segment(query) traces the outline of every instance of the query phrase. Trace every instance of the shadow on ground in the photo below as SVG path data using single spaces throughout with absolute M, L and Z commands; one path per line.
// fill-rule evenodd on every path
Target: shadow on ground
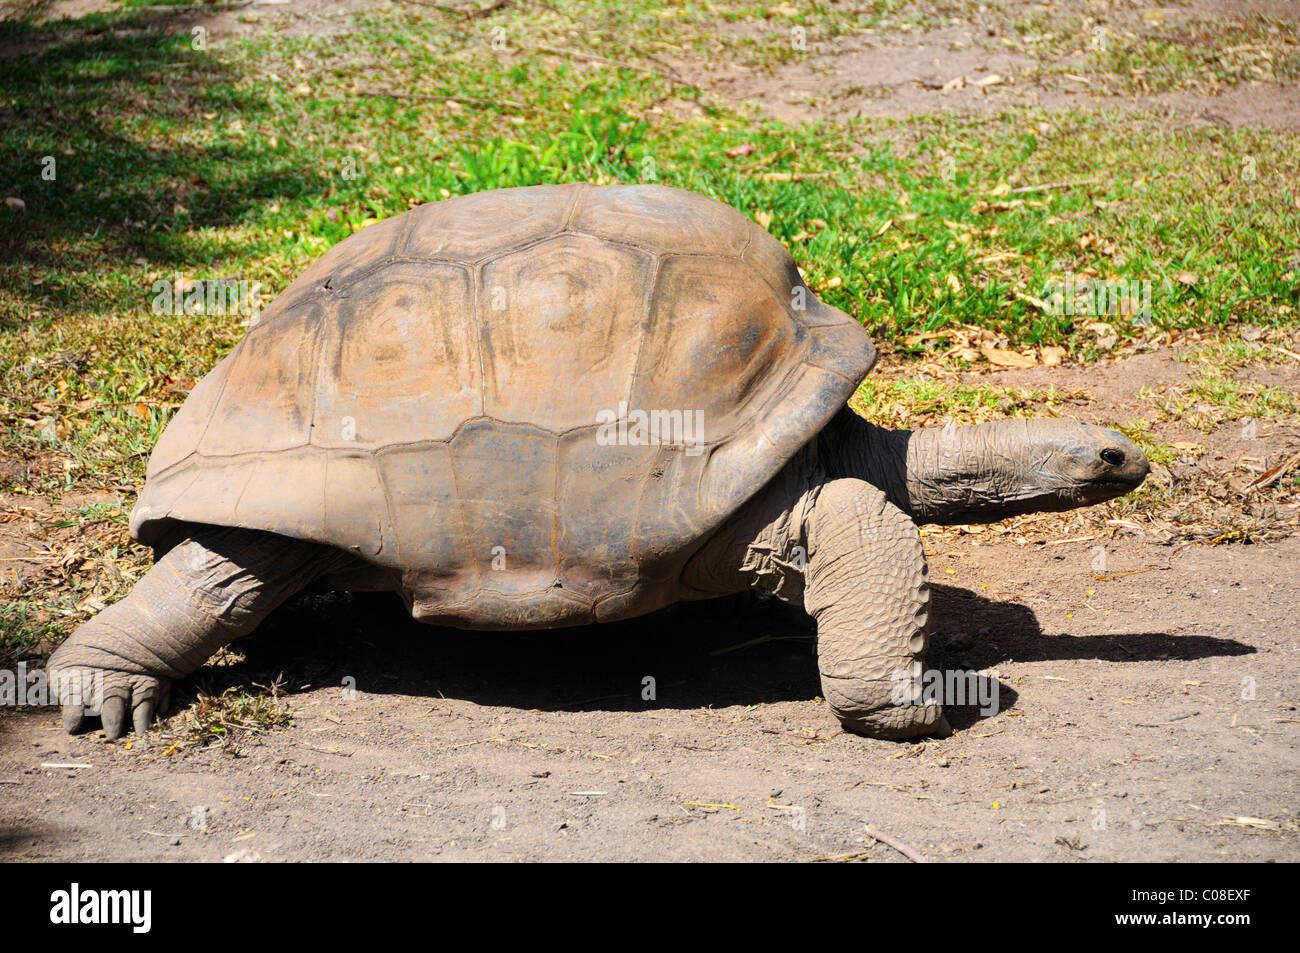
M 210 668 L 180 686 L 179 704 L 189 704 L 196 688 L 213 695 L 231 686 L 268 685 L 279 678 L 285 695 L 332 685 L 353 686 L 362 693 L 457 698 L 481 705 L 559 711 L 627 711 L 714 708 L 812 700 L 820 695 L 813 623 L 802 611 L 769 598 L 743 596 L 674 606 L 646 617 L 607 625 L 524 633 L 467 632 L 413 622 L 397 598 L 386 594 L 330 595 L 300 599 L 274 614 L 257 634 L 235 645 L 244 660 L 228 667 Z M 1009 685 L 988 678 L 1001 662 L 1086 659 L 1132 662 L 1251 654 L 1256 649 L 1232 639 L 1151 632 L 1092 636 L 1044 636 L 1032 610 L 1020 604 L 994 601 L 960 588 L 934 585 L 934 633 L 929 665 L 946 673 L 982 671 L 1000 695 L 997 710 L 1013 709 L 1019 696 Z M 966 705 L 950 706 L 949 721 L 963 730 L 987 717 L 972 693 Z M 654 698 L 646 698 L 647 679 L 653 679 Z

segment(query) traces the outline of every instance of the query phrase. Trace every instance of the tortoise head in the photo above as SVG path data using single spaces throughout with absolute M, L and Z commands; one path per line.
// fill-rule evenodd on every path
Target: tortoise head
M 1150 470 L 1144 453 L 1128 438 L 1117 431 L 1069 420 L 1024 420 L 1024 436 L 1009 439 L 1021 442 L 1025 456 L 1026 484 L 1031 491 L 1035 489 L 1048 501 L 1059 497 L 1060 507 L 1040 507 L 1065 509 L 1102 502 L 1127 493 L 1141 485 Z
M 907 483 L 911 506 L 922 518 L 942 523 L 988 522 L 1023 513 L 1064 510 L 1103 502 L 1133 490 L 1143 482 L 1150 468 L 1145 455 L 1131 440 L 1116 431 L 1069 419 L 1003 420 L 967 427 L 934 428 L 913 432 L 907 452 Z

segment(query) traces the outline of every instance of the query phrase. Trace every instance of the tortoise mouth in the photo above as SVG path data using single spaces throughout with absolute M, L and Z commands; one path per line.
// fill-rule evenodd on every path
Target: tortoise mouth
M 1148 472 L 1145 466 L 1138 472 L 1120 475 L 1107 475 L 1091 481 L 1092 485 L 1107 486 L 1120 486 L 1135 487 L 1144 482 Z
M 1101 502 L 1130 492 L 1143 484 L 1148 470 L 1144 466 L 1139 473 L 1107 475 L 1081 483 L 1078 488 L 1082 497 L 1093 502 Z

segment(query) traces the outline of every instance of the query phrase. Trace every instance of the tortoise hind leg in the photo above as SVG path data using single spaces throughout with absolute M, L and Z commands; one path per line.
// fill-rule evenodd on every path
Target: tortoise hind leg
M 851 478 L 829 481 L 816 497 L 813 513 L 805 524 L 808 535 L 808 560 L 804 596 L 804 607 L 817 622 L 819 666 L 824 697 L 845 728 L 871 736 L 896 739 L 949 731 L 940 704 L 917 704 L 914 691 L 928 645 L 929 591 L 925 558 L 916 525 L 871 484 Z
M 260 531 L 201 526 L 161 557 L 126 597 L 84 623 L 50 658 L 47 669 L 63 706 L 63 725 L 70 733 L 80 729 L 85 713 L 98 710 L 107 737 L 118 738 L 127 730 L 126 714 L 130 710 L 136 732 L 143 736 L 155 713 L 165 707 L 169 681 L 195 672 L 217 649 L 250 632 L 275 608 L 319 578 L 356 564 L 355 558 L 333 548 Z

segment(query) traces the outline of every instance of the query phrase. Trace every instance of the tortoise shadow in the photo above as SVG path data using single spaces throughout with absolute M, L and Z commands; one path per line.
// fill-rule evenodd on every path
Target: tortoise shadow
M 457 698 L 481 705 L 556 711 L 636 711 L 719 707 L 813 700 L 820 696 L 814 625 L 802 611 L 771 598 L 748 595 L 676 605 L 642 618 L 596 626 L 534 632 L 471 632 L 423 625 L 411 619 L 398 599 L 382 594 L 332 594 L 301 599 L 277 611 L 256 634 L 237 644 L 244 661 L 228 667 L 204 669 L 200 676 L 208 690 L 276 679 L 282 674 L 285 694 L 346 683 L 365 693 Z M 1002 662 L 1089 659 L 1121 663 L 1250 654 L 1256 649 L 1231 639 L 1153 632 L 1084 636 L 1044 636 L 1032 609 L 1016 603 L 994 601 L 962 588 L 935 584 L 933 588 L 933 632 L 928 668 L 948 673 L 988 670 Z M 985 717 L 986 705 L 949 705 L 949 721 L 964 730 Z M 1014 707 L 1018 694 L 990 674 L 979 688 L 983 699 L 993 685 L 1001 695 L 997 710 Z

